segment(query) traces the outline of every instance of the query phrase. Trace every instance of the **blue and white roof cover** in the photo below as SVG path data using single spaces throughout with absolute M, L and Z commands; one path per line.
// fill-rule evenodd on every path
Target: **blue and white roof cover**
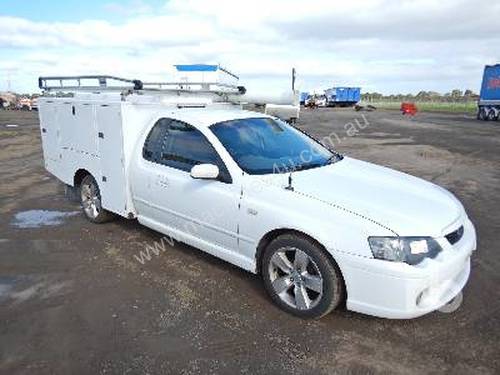
M 174 65 L 178 71 L 189 72 L 205 72 L 209 71 L 213 72 L 217 71 L 220 67 L 218 65 L 200 64 L 185 64 L 183 65 Z

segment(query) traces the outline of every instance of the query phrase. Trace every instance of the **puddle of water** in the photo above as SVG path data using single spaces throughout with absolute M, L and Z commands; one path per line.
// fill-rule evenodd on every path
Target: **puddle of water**
M 60 211 L 40 210 L 27 210 L 29 211 L 18 212 L 14 217 L 14 219 L 11 224 L 12 225 L 19 228 L 38 228 L 42 226 L 52 226 L 59 225 L 63 224 L 65 218 L 73 216 L 79 214 L 79 211 L 74 211 L 64 212 Z
M 0 284 L 0 300 L 7 295 L 8 295 L 8 293 L 12 288 L 12 286 L 3 284 Z
M 23 275 L 14 277 L 6 276 L 0 276 L 0 303 L 10 300 L 14 303 L 21 303 L 34 298 L 47 299 L 65 294 L 71 286 L 72 282 L 68 280 L 62 281 L 51 281 L 50 278 L 45 277 L 39 278 L 34 278 Z
M 36 296 L 41 291 L 45 284 L 41 283 L 37 283 L 37 284 L 32 285 L 20 291 L 15 292 L 10 294 L 10 297 L 13 299 L 17 302 L 23 302 L 27 300 Z
M 10 294 L 10 293 L 17 281 L 18 281 L 16 277 L 14 277 L 0 276 L 0 301 L 1 301 L 8 298 Z
M 43 299 L 48 299 L 59 296 L 65 294 L 67 290 L 72 284 L 70 281 L 66 281 L 51 283 L 47 280 L 44 280 L 25 287 L 23 289 L 9 292 L 7 297 L 11 299 L 15 303 L 22 303 L 34 298 Z

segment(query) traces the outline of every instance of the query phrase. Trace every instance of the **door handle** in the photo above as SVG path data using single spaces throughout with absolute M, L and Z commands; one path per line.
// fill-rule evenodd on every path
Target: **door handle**
M 163 175 L 159 174 L 157 177 L 156 184 L 160 186 L 165 188 L 169 186 L 169 181 L 167 177 Z

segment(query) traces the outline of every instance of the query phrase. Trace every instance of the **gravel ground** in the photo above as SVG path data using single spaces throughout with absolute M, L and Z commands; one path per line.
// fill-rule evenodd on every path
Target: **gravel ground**
M 304 321 L 285 314 L 269 302 L 259 278 L 188 246 L 175 245 L 142 266 L 133 258 L 144 246 L 162 240 L 159 234 L 124 218 L 105 225 L 92 225 L 78 212 L 79 206 L 65 199 L 63 186 L 43 169 L 37 113 L 0 111 L 0 373 L 11 374 L 169 373 L 192 374 L 259 374 L 404 373 L 408 374 L 437 373 L 496 374 L 500 372 L 500 287 L 500 255 L 495 241 L 500 229 L 500 123 L 480 122 L 469 116 L 454 114 L 420 113 L 413 118 L 404 118 L 396 111 L 355 112 L 350 109 L 303 111 L 299 126 L 315 136 L 335 139 L 339 151 L 354 157 L 381 164 L 425 178 L 453 191 L 464 203 L 478 231 L 479 248 L 474 257 L 471 277 L 464 291 L 464 301 L 459 310 L 450 314 L 436 312 L 415 320 L 397 321 L 374 318 L 340 309 L 318 321 Z

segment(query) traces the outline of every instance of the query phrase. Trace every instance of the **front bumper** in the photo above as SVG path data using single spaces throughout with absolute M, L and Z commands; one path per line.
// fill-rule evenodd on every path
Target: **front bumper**
M 463 221 L 464 233 L 461 239 L 452 246 L 445 237 L 436 239 L 443 249 L 435 259 L 428 258 L 417 265 L 380 260 L 336 253 L 335 257 L 343 274 L 347 290 L 347 308 L 353 311 L 385 318 L 400 319 L 405 319 L 418 317 L 440 308 L 452 299 L 463 289 L 470 275 L 470 256 L 476 248 L 476 235 L 474 227 L 468 218 Z

